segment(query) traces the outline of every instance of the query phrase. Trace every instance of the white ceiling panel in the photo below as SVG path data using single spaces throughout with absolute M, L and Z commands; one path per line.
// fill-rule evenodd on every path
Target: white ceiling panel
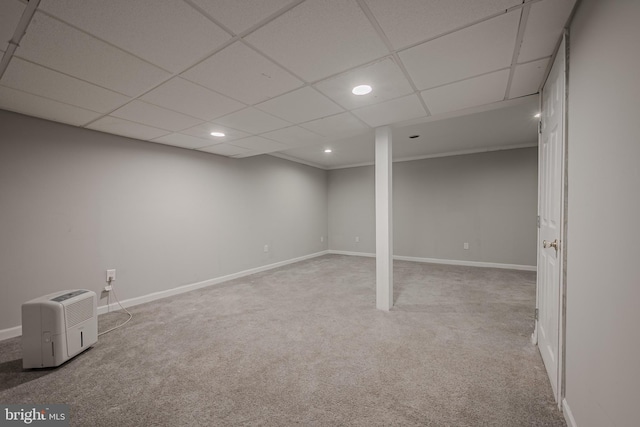
M 256 108 L 293 123 L 300 123 L 313 120 L 335 114 L 345 111 L 342 108 L 318 92 L 310 87 L 305 87 L 256 105 Z
M 24 92 L 1 86 L 0 87 L 0 108 L 7 110 L 68 124 L 79 126 L 83 125 L 100 116 L 98 113 L 48 99 Z
M 404 97 L 365 107 L 352 111 L 357 116 L 370 126 L 375 127 L 404 121 L 424 116 L 427 116 L 425 111 L 416 95 L 410 95 Z
M 545 74 L 549 62 L 549 58 L 545 58 L 540 60 L 516 66 L 510 89 L 509 98 L 514 98 L 537 93 Z
M 287 145 L 291 147 L 303 146 L 321 143 L 325 138 L 298 126 L 294 126 L 282 129 L 262 134 L 261 136 Z
M 184 130 L 179 133 L 186 134 L 209 140 L 211 145 L 212 144 L 223 142 L 227 142 L 243 138 L 250 136 L 251 134 L 227 127 L 212 123 L 204 123 Z M 211 135 L 211 132 L 221 132 L 225 134 L 225 137 L 215 137 Z
M 288 72 L 241 42 L 236 42 L 184 73 L 183 77 L 224 94 L 247 104 L 255 104 L 301 86 L 303 82 Z
M 239 102 L 190 82 L 179 77 L 175 77 L 144 95 L 140 99 L 159 106 L 176 111 L 204 120 L 210 120 L 241 109 L 246 106 Z
M 372 164 L 374 160 L 375 133 L 371 130 L 362 135 L 331 143 L 328 143 L 317 146 L 300 147 L 287 150 L 282 152 L 282 154 L 320 165 L 330 168 L 334 167 L 367 163 Z M 324 153 L 325 148 L 333 149 L 331 153 Z
M 243 131 L 253 134 L 257 134 L 267 132 L 281 128 L 290 126 L 292 123 L 287 122 L 276 117 L 270 115 L 254 108 L 248 108 L 215 120 L 215 123 L 218 124 Z
M 246 40 L 289 69 L 308 82 L 312 82 L 352 67 L 375 59 L 387 54 L 388 50 L 355 0 L 308 0 L 292 9 L 248 36 Z
M 288 148 L 285 144 L 257 136 L 252 136 L 250 137 L 234 141 L 233 145 L 251 150 L 254 154 L 260 154 L 277 151 Z
M 523 2 L 519 0 L 403 0 L 400 8 L 397 2 L 386 0 L 365 0 L 393 46 L 398 49 L 423 41 L 465 26 L 482 19 L 503 12 L 507 9 Z
M 540 2 L 532 4 L 530 10 L 518 59 L 519 63 L 541 58 L 551 56 L 562 34 L 564 26 L 575 4 L 575 0 L 545 0 Z
M 168 73 L 131 55 L 41 13 L 36 13 L 16 52 L 17 56 L 126 95 L 137 95 L 151 88 L 170 76 Z
M 167 131 L 137 123 L 132 122 L 115 117 L 107 116 L 99 119 L 87 126 L 87 128 L 108 133 L 144 140 L 148 140 L 159 137 L 168 133 Z
M 508 69 L 455 83 L 424 91 L 421 94 L 427 106 L 433 115 L 464 109 L 499 101 L 504 99 L 505 93 L 507 86 L 510 72 Z
M 413 89 L 398 66 L 390 57 L 379 62 L 359 68 L 342 75 L 322 81 L 316 84 L 316 88 L 343 107 L 351 109 L 373 104 L 412 93 Z M 359 96 L 355 95 L 351 92 L 354 87 L 363 84 L 371 85 L 373 89 L 370 94 Z
M 206 152 L 220 155 L 225 156 L 232 156 L 246 154 L 252 151 L 245 148 L 239 147 L 232 145 L 226 144 L 222 143 L 224 144 L 219 144 L 198 149 L 198 151 L 202 151 Z
M 63 74 L 14 57 L 11 61 L 5 73 L 0 81 L 3 85 L 72 105 L 98 112 L 107 113 L 127 102 L 130 98 L 120 94 Z
M 0 50 L 4 52 L 7 48 L 8 42 L 12 38 L 25 8 L 25 4 L 17 0 L 4 0 L 0 2 Z
M 350 113 L 346 113 L 348 112 L 305 123 L 300 126 L 320 135 L 330 138 L 352 135 L 356 133 L 361 133 L 366 131 L 370 128 L 364 124 Z
M 400 53 L 401 58 L 418 89 L 426 89 L 507 67 L 511 65 L 520 16 L 520 11 L 515 11 L 462 30 L 414 47 Z
M 137 100 L 135 100 L 111 113 L 112 117 L 113 116 L 132 121 L 150 126 L 173 131 L 179 131 L 200 124 L 201 120 L 173 111 Z
M 161 137 L 153 139 L 150 141 L 183 148 L 188 148 L 190 149 L 206 147 L 211 145 L 212 141 L 205 139 L 199 138 L 189 135 L 178 133 L 173 133 Z
M 220 22 L 237 35 L 252 27 L 277 12 L 282 8 L 295 1 L 289 0 L 271 0 L 267 1 L 261 0 L 194 0 L 192 1 L 219 23 Z
M 179 72 L 201 59 L 232 37 L 211 21 L 186 3 L 181 1 L 167 0 L 43 0 L 39 7 L 64 21 L 92 34 L 135 55 L 172 72 Z

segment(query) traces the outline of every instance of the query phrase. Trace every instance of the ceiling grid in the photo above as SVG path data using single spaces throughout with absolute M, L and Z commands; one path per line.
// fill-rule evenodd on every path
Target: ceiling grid
M 269 153 L 325 168 L 369 162 L 373 154 L 373 128 L 383 125 L 425 134 L 438 122 L 461 122 L 471 114 L 509 115 L 511 110 L 521 110 L 520 125 L 528 129 L 530 119 L 523 111 L 534 107 L 536 95 L 575 0 L 477 0 L 470 4 L 462 0 L 409 0 L 399 3 L 382 0 L 136 0 L 41 0 L 39 4 L 22 0 L 4 0 L 0 5 L 0 49 L 6 69 L 0 70 L 0 108 L 99 131 L 237 158 Z M 418 139 L 406 141 L 393 137 L 400 146 L 398 153 L 411 152 L 411 156 L 434 155 L 434 146 Z M 446 153 L 476 149 L 473 142 L 453 141 L 439 149 Z M 22 19 L 27 21 L 26 33 L 17 48 L 8 44 Z M 349 92 L 357 84 L 372 84 L 373 92 L 358 99 Z M 36 9 L 32 19 L 23 18 L 27 4 Z M 492 146 L 514 146 L 514 142 L 495 141 Z M 322 151 L 329 146 L 335 149 L 330 157 Z M 209 135 L 213 131 L 226 133 L 223 138 Z

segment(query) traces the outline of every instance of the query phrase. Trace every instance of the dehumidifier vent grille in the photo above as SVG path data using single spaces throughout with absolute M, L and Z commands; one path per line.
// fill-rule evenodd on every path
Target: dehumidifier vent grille
M 68 328 L 72 327 L 80 323 L 93 317 L 93 298 L 86 298 L 79 301 L 72 303 L 67 306 L 65 310 L 66 314 L 66 324 Z

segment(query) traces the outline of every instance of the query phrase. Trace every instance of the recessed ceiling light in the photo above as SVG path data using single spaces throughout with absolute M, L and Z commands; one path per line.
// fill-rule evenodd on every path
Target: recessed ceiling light
M 372 87 L 368 85 L 361 85 L 357 86 L 352 89 L 352 93 L 356 95 L 364 95 L 368 94 L 372 91 Z
M 220 132 L 211 132 L 210 135 L 216 137 L 224 137 L 225 135 L 224 133 Z
M 325 149 L 324 152 L 326 153 L 330 153 L 333 151 L 330 149 Z
M 536 118 L 540 118 L 541 117 L 541 113 L 538 113 L 533 116 Z

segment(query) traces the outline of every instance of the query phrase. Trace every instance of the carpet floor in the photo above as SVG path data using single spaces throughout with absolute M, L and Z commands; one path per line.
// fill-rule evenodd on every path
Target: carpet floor
M 131 308 L 134 319 L 122 328 L 100 337 L 96 346 L 56 369 L 22 371 L 20 338 L 0 341 L 0 402 L 6 404 L 70 404 L 71 426 L 291 425 L 414 426 L 566 426 L 554 402 L 551 387 L 537 348 L 530 343 L 535 305 L 535 272 L 529 272 L 395 261 L 395 307 L 389 312 L 375 310 L 375 259 L 327 255 Z M 114 312 L 99 317 L 100 332 L 127 318 L 124 313 Z

